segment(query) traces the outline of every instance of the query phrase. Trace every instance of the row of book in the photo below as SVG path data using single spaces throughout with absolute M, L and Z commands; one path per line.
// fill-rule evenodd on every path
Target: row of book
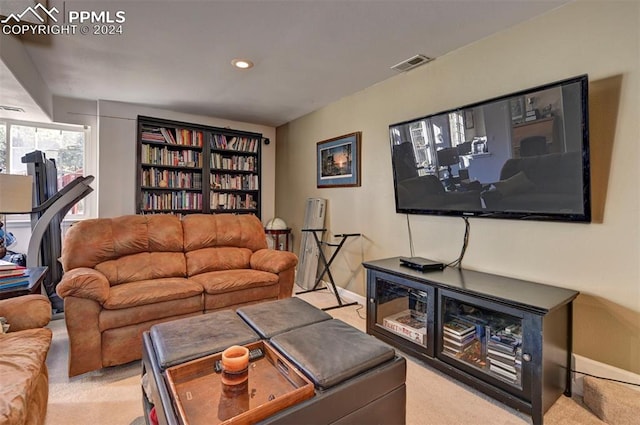
M 202 194 L 200 193 L 182 191 L 163 193 L 152 193 L 143 191 L 142 198 L 142 210 L 178 210 L 182 209 L 186 210 L 197 209 L 202 209 Z
M 252 194 L 240 194 L 220 193 L 216 192 L 211 195 L 210 207 L 215 210 L 220 209 L 224 210 L 243 209 L 257 209 L 257 202 Z
M 142 186 L 164 188 L 177 188 L 200 189 L 202 188 L 202 175 L 199 173 L 180 171 L 152 168 L 142 170 Z
M 202 131 L 179 128 L 149 127 L 147 126 L 142 128 L 141 136 L 142 140 L 147 142 L 164 143 L 175 145 L 182 145 L 199 147 L 203 147 L 204 134 Z
M 259 180 L 257 175 L 250 174 L 242 175 L 218 174 L 212 174 L 210 177 L 210 188 L 216 190 L 259 190 Z
M 211 146 L 212 149 L 231 150 L 254 153 L 257 153 L 259 145 L 259 140 L 254 138 L 230 136 L 227 136 L 214 133 Z
M 476 340 L 476 326 L 472 323 L 462 319 L 455 318 L 444 323 L 443 328 L 443 350 L 445 353 L 455 357 L 460 357 Z
M 142 145 L 141 154 L 141 162 L 145 164 L 173 166 L 194 167 L 202 167 L 202 154 L 201 152 L 188 149 L 176 150 L 171 150 L 164 147 L 160 147 L 149 145 Z
M 28 270 L 24 267 L 4 260 L 0 260 L 0 290 L 24 286 L 28 286 L 29 282 L 29 275 Z
M 487 341 L 487 358 L 490 371 L 511 382 L 517 382 L 521 373 L 521 363 L 522 353 L 521 348 L 522 342 L 521 329 L 519 325 L 511 325 L 511 326 L 492 332 Z
M 210 167 L 216 169 L 250 171 L 255 171 L 257 159 L 253 156 L 242 156 L 234 155 L 230 157 L 218 153 L 214 153 L 211 157 L 210 163 Z

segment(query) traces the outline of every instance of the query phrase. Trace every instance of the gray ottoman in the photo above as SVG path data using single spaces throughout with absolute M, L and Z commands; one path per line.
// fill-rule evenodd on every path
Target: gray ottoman
M 239 308 L 236 313 L 259 334 L 264 339 L 269 339 L 278 334 L 319 322 L 332 319 L 331 315 L 313 306 L 300 298 L 294 297 L 285 299 L 254 304 L 246 307 Z

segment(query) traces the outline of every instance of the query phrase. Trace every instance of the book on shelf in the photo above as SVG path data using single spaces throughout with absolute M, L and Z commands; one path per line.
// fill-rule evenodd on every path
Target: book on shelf
M 504 352 L 514 352 L 518 346 L 520 346 L 522 342 L 522 338 L 521 335 L 509 332 L 508 332 L 503 329 L 496 332 L 491 332 L 490 336 L 488 340 L 488 346 Z
M 8 261 L 2 260 L 0 260 L 0 271 L 12 270 L 21 269 L 25 269 L 25 267 L 19 265 Z
M 384 317 L 382 326 L 401 336 L 424 345 L 426 344 L 426 336 L 427 332 L 426 327 L 426 322 L 419 320 L 412 314 L 411 310 L 404 310 L 404 311 Z
M 15 277 L 19 277 L 24 275 L 28 272 L 26 272 L 26 268 L 20 266 L 17 268 L 4 270 L 0 270 L 0 279 L 7 278 Z
M 518 376 L 517 372 L 512 372 L 503 368 L 498 366 L 498 365 L 491 363 L 489 366 L 489 370 L 494 373 L 513 382 L 515 382 L 518 380 Z
M 27 273 L 26 275 L 18 277 L 10 278 L 6 278 L 0 279 L 0 290 L 10 288 L 28 285 L 29 283 L 29 277 Z
M 487 350 L 488 355 L 493 356 L 497 358 L 500 358 L 510 360 L 515 360 L 516 356 L 515 351 L 510 353 L 504 352 L 505 351 L 496 350 L 492 347 L 488 345 Z
M 156 127 L 143 127 L 141 134 L 141 137 L 143 141 L 159 143 L 165 143 L 165 138 L 162 133 L 160 128 Z
M 455 318 L 444 323 L 443 328 L 444 331 L 457 336 L 461 337 L 466 336 L 471 333 L 475 332 L 476 328 L 474 324 L 458 318 Z
M 489 362 L 490 365 L 493 365 L 509 371 L 513 373 L 516 373 L 519 367 L 515 363 L 515 361 L 509 362 L 504 362 L 499 359 L 493 358 L 495 357 L 488 356 L 487 358 Z
M 443 336 L 443 341 L 452 345 L 460 347 L 463 347 L 469 344 L 475 338 L 475 334 L 473 333 L 470 334 L 464 338 L 456 338 L 449 334 L 445 332 Z

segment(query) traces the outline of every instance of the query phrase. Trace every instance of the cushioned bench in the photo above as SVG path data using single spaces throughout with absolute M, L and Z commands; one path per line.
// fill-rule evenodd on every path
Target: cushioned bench
M 397 356 L 393 348 L 297 298 L 254 304 L 236 312 L 224 311 L 157 325 L 144 335 L 143 372 L 149 375 L 149 394 L 155 403 L 159 424 L 179 424 L 162 373 L 172 365 L 217 352 L 235 344 L 243 345 L 261 338 L 266 340 L 310 379 L 316 388 L 314 397 L 294 405 L 267 418 L 260 423 L 269 424 L 310 424 L 371 423 L 402 424 L 405 420 L 406 386 L 405 388 L 406 362 L 403 357 Z

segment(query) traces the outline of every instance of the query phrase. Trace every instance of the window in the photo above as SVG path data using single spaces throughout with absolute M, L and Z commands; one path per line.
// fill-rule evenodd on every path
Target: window
M 449 114 L 449 120 L 451 135 L 451 148 L 461 144 L 465 142 L 465 132 L 464 125 L 463 116 L 462 112 L 458 111 Z
M 435 167 L 433 152 L 433 143 L 430 143 L 430 135 L 427 129 L 427 121 L 420 121 L 409 125 L 410 132 L 416 158 L 416 161 L 420 167 L 419 171 L 419 175 L 424 175 L 432 171 Z
M 44 152 L 46 158 L 55 160 L 57 172 L 57 189 L 61 189 L 77 177 L 92 174 L 92 162 L 89 157 L 90 129 L 86 127 L 72 125 L 33 123 L 4 120 L 0 124 L 0 171 L 4 173 L 27 175 L 27 164 L 22 162 L 22 158 L 27 154 L 38 150 Z M 92 216 L 91 212 L 96 210 L 89 205 L 86 198 L 73 206 L 65 218 L 78 218 Z

